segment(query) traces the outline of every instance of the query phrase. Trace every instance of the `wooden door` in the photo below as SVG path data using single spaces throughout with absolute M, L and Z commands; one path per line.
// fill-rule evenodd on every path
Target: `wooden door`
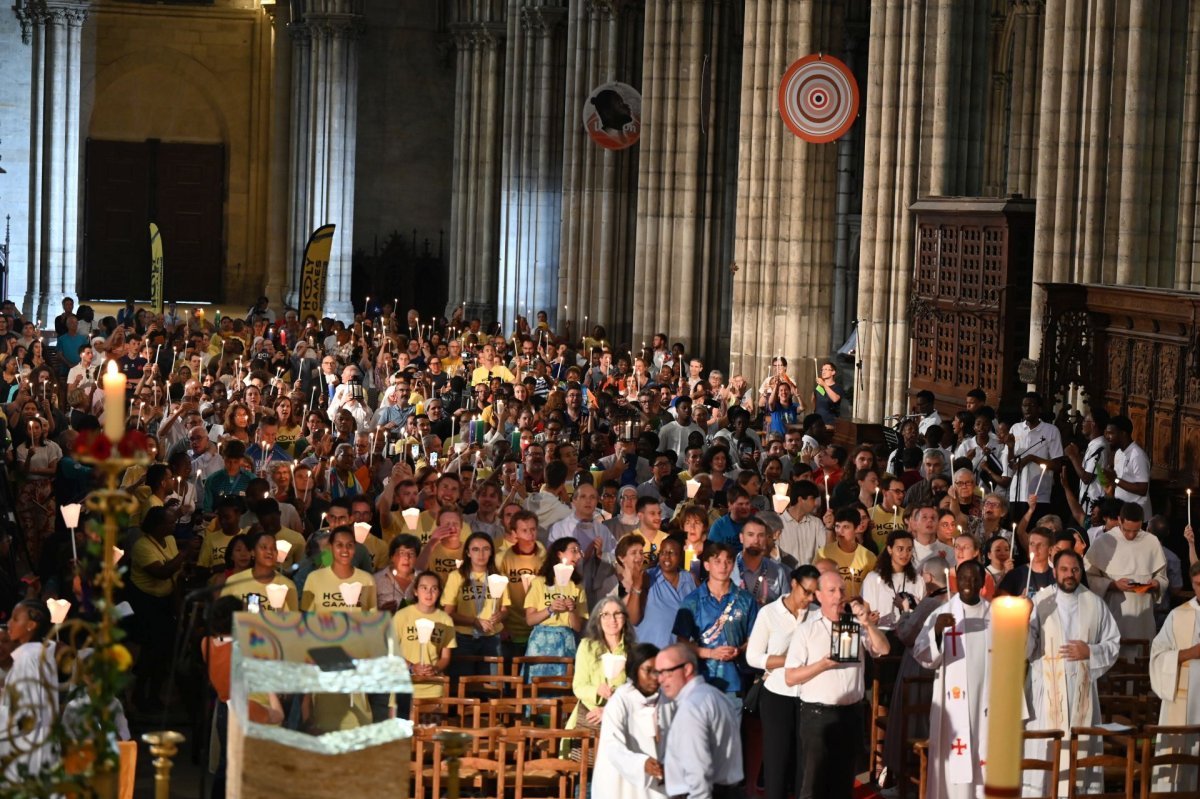
M 83 295 L 91 299 L 104 299 L 148 301 L 150 291 L 149 222 L 157 222 L 163 237 L 165 273 L 163 294 L 165 301 L 192 302 L 221 302 L 225 246 L 223 241 L 224 145 L 166 143 L 153 140 L 144 142 L 88 141 L 86 159 L 84 270 Z

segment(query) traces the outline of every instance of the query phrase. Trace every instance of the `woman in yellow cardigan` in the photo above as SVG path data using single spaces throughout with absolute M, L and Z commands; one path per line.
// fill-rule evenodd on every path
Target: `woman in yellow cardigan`
M 598 729 L 603 716 L 604 704 L 612 695 L 615 689 L 627 680 L 623 661 L 636 642 L 634 629 L 629 620 L 626 606 L 618 599 L 610 597 L 601 600 L 593 610 L 576 654 L 572 689 L 579 701 L 565 727 L 571 729 L 581 724 Z M 605 662 L 610 664 L 608 671 L 613 677 L 606 677 Z

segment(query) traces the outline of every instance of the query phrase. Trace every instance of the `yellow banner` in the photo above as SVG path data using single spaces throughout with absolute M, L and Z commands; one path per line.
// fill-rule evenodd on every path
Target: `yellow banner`
M 318 319 L 322 318 L 323 307 L 328 266 L 331 253 L 335 225 L 329 224 L 320 227 L 312 233 L 306 246 L 300 278 L 299 314 L 302 321 L 308 314 L 312 314 Z
M 151 302 L 156 314 L 163 314 L 163 295 L 164 265 L 163 248 L 161 234 L 157 224 L 149 222 L 151 255 Z

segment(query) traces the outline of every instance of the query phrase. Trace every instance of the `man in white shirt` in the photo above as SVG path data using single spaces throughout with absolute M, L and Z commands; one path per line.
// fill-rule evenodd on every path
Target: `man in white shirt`
M 917 393 L 915 398 L 914 415 L 920 417 L 918 424 L 918 434 L 924 436 L 927 430 L 934 425 L 942 426 L 942 419 L 934 406 L 935 396 L 931 390 L 922 390 Z
M 659 685 L 662 696 L 674 706 L 668 709 L 660 706 L 660 714 L 671 717 L 669 723 L 659 725 L 664 740 L 661 744 L 665 791 L 668 796 L 692 799 L 740 799 L 741 793 L 738 785 L 743 779 L 742 751 L 738 713 L 729 698 L 699 675 L 699 663 L 694 649 L 688 645 L 676 644 L 664 649 L 656 656 L 655 664 L 660 676 Z
M 1104 497 L 1104 487 L 1100 478 L 1104 469 L 1110 465 L 1109 449 L 1105 434 L 1108 423 L 1108 413 L 1097 407 L 1084 416 L 1081 428 L 1082 434 L 1089 440 L 1086 449 L 1081 453 L 1074 441 L 1064 448 L 1064 454 L 1071 464 L 1081 484 L 1080 491 L 1080 503 L 1086 517 L 1090 515 L 1092 510 Z
M 931 505 L 923 505 L 912 509 L 907 520 L 907 525 L 914 538 L 914 550 L 913 561 L 919 563 L 932 556 L 939 556 L 948 563 L 954 562 L 953 547 L 938 540 L 937 533 L 939 515 L 937 509 Z
M 682 469 L 686 464 L 686 453 L 689 437 L 693 432 L 700 433 L 703 438 L 704 431 L 692 421 L 692 403 L 689 397 L 682 397 L 676 400 L 674 408 L 676 420 L 662 426 L 659 431 L 659 451 L 673 451 L 676 456 L 676 465 Z
M 814 514 L 821 495 L 819 487 L 810 481 L 801 481 L 791 485 L 792 503 L 780 516 L 783 526 L 777 543 L 781 554 L 781 561 L 791 568 L 813 563 L 816 559 L 818 551 L 830 541 L 831 537 L 823 521 Z
M 798 799 L 849 799 L 853 789 L 857 748 L 853 743 L 862 739 L 861 701 L 864 695 L 864 652 L 876 657 L 888 654 L 890 646 L 885 635 L 876 625 L 878 615 L 861 599 L 853 600 L 851 607 L 862 629 L 857 661 L 839 662 L 831 656 L 832 623 L 838 621 L 846 598 L 846 585 L 837 571 L 821 575 L 816 596 L 822 612 L 796 630 L 787 653 L 785 679 L 789 686 L 799 685 L 801 742 L 803 783 L 798 792 Z
M 1167 563 L 1159 538 L 1142 529 L 1143 517 L 1141 505 L 1126 501 L 1120 512 L 1119 527 L 1098 538 L 1088 551 L 1085 563 L 1089 588 L 1106 603 L 1116 622 L 1123 639 L 1152 639 L 1157 632 L 1154 610 L 1158 600 L 1168 592 Z
M 1104 470 L 1105 477 L 1114 485 L 1114 497 L 1124 502 L 1132 502 L 1142 506 L 1144 518 L 1149 518 L 1153 513 L 1148 494 L 1150 478 L 1150 461 L 1144 450 L 1132 439 L 1133 425 L 1129 417 L 1121 415 L 1112 418 L 1105 429 L 1105 438 L 1113 449 L 1113 468 Z
M 1037 493 L 1037 511 L 1033 521 L 1048 511 L 1058 463 L 1063 456 L 1060 431 L 1053 425 L 1041 419 L 1043 404 L 1040 394 L 1031 391 L 1026 393 L 1021 403 L 1023 421 L 1014 424 L 1010 429 L 1012 440 L 1010 457 L 1014 475 L 1009 491 L 1013 519 L 1024 515 L 1029 497 Z

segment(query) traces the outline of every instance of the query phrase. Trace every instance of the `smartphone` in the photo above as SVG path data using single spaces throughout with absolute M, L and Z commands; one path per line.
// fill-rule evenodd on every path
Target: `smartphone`
M 257 594 L 248 594 L 247 601 L 247 609 L 250 613 L 259 614 L 261 613 L 261 597 Z
M 429 464 L 434 467 L 437 467 L 439 457 L 437 452 L 431 452 L 429 456 Z
M 354 670 L 356 667 L 353 660 L 342 646 L 333 646 L 315 647 L 308 650 L 308 654 L 312 661 L 323 671 L 337 671 Z

